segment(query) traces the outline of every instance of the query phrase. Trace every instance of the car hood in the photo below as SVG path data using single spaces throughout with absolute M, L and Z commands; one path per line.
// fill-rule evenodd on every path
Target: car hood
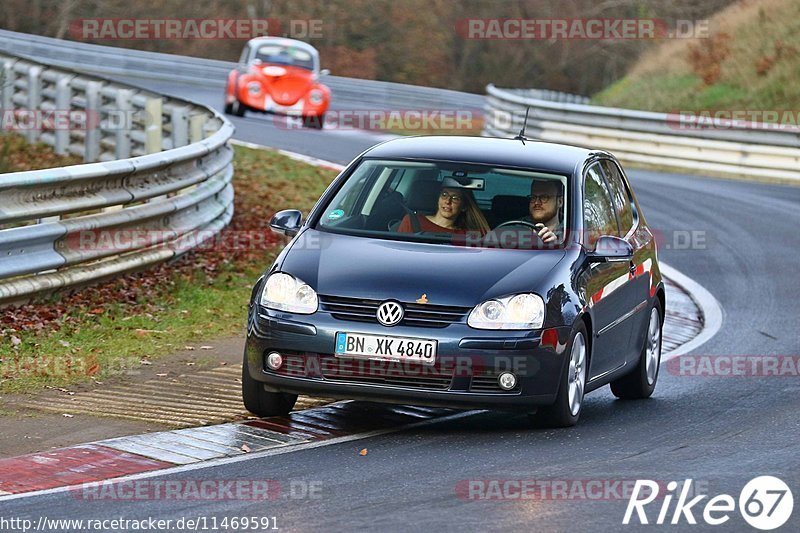
M 546 276 L 565 255 L 564 250 L 545 250 L 539 251 L 519 250 L 483 249 L 447 245 L 406 242 L 341 235 L 309 229 L 300 234 L 293 242 L 280 267 L 281 271 L 291 274 L 307 283 L 321 295 L 376 299 L 396 299 L 400 301 L 413 302 L 425 295 L 429 303 L 442 305 L 473 306 L 486 299 L 524 291 L 544 292 L 548 287 L 539 287 Z
M 311 72 L 301 68 L 286 66 L 267 65 L 259 67 L 254 67 L 255 71 L 261 80 L 265 88 L 272 98 L 278 104 L 288 106 L 293 105 L 306 95 L 309 90 L 313 87 L 314 83 Z

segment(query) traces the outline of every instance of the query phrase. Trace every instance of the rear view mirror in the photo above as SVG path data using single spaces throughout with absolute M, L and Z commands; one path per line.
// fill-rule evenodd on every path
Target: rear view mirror
M 455 175 L 453 176 L 449 176 L 444 178 L 442 185 L 444 187 L 461 188 L 475 190 L 484 190 L 485 186 L 485 178 L 478 178 L 460 177 Z
M 587 255 L 590 262 L 626 262 L 631 260 L 633 256 L 633 247 L 625 240 L 615 236 L 604 235 L 597 239 L 594 250 L 590 252 Z
M 302 214 L 299 210 L 282 210 L 275 214 L 270 221 L 270 228 L 275 232 L 284 234 L 291 237 L 298 233 L 302 225 Z

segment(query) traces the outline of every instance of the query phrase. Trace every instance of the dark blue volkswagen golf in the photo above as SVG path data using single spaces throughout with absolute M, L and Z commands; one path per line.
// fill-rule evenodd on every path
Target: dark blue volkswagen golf
M 363 152 L 333 182 L 304 221 L 299 211 L 285 210 L 274 215 L 270 227 L 294 238 L 255 285 L 250 303 L 242 382 L 244 403 L 255 415 L 268 416 L 289 413 L 299 394 L 457 408 L 489 408 L 531 413 L 538 422 L 553 426 L 575 425 L 580 415 L 584 394 L 607 384 L 618 398 L 646 398 L 652 394 L 658 377 L 665 298 L 654 238 L 618 161 L 607 152 L 541 142 L 471 137 L 414 137 L 389 141 Z

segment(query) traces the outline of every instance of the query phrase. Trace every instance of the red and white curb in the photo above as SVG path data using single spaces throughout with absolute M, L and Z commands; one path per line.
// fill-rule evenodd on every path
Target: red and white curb
M 474 413 L 470 412 L 453 414 L 455 410 L 406 406 L 388 406 L 351 402 L 341 402 L 304 411 L 294 412 L 287 416 L 211 426 L 160 432 L 117 438 L 0 460 L 0 501 L 43 491 L 66 489 L 83 484 L 175 469 L 183 470 L 210 461 L 231 461 L 253 456 L 279 453 L 362 438 L 399 430 L 442 419 Z
M 676 347 L 662 354 L 662 363 L 688 353 L 698 348 L 717 334 L 722 326 L 724 318 L 723 308 L 716 298 L 703 286 L 674 268 L 662 262 L 659 267 L 664 277 L 672 284 L 681 288 L 684 295 L 691 299 L 692 303 L 699 309 L 702 325 L 699 331 L 690 339 Z M 678 318 L 685 322 L 691 321 L 693 317 L 685 317 L 677 314 Z M 670 300 L 667 298 L 667 308 L 670 309 Z

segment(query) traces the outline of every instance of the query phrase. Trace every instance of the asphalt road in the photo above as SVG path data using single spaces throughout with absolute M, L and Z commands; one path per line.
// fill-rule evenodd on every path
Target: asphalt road
M 655 397 L 641 402 L 616 401 L 606 389 L 588 395 L 579 426 L 563 430 L 530 430 L 524 417 L 484 412 L 371 438 L 165 475 L 153 479 L 272 479 L 287 487 L 291 482 L 314 482 L 320 497 L 269 501 L 86 501 L 61 492 L 0 503 L 3 516 L 102 518 L 275 516 L 281 530 L 454 530 L 599 531 L 642 530 L 642 525 L 622 526 L 627 500 L 615 497 L 615 482 L 647 478 L 663 483 L 692 479 L 703 495 L 731 494 L 736 501 L 744 485 L 755 476 L 772 475 L 782 478 L 800 498 L 800 456 L 797 452 L 800 380 L 795 377 L 691 377 L 676 375 L 663 367 Z M 800 281 L 795 273 L 800 222 L 800 188 L 635 171 L 631 179 L 650 225 L 664 234 L 660 258 L 706 287 L 721 302 L 726 316 L 720 333 L 692 355 L 798 355 L 800 342 L 796 305 L 800 298 Z M 367 133 L 287 131 L 274 127 L 268 117 L 234 119 L 238 139 L 281 147 L 343 163 L 376 140 Z M 497 485 L 481 484 L 475 480 L 542 480 L 568 483 L 569 493 L 551 493 L 545 499 L 515 499 L 514 485 L 506 485 L 504 501 L 473 499 L 463 489 L 470 479 L 478 497 Z M 724 526 L 688 525 L 684 516 L 674 530 L 753 531 L 735 509 Z M 171 91 L 218 107 L 220 92 L 175 89 Z M 590 499 L 575 491 L 593 480 L 610 489 L 609 498 Z M 646 508 L 650 522 L 655 521 L 662 503 L 669 505 L 667 521 L 671 520 L 678 495 L 670 501 L 659 499 Z M 782 530 L 800 531 L 800 512 L 796 511 Z M 704 500 L 692 510 L 701 525 Z M 683 248 L 694 231 L 694 246 Z

